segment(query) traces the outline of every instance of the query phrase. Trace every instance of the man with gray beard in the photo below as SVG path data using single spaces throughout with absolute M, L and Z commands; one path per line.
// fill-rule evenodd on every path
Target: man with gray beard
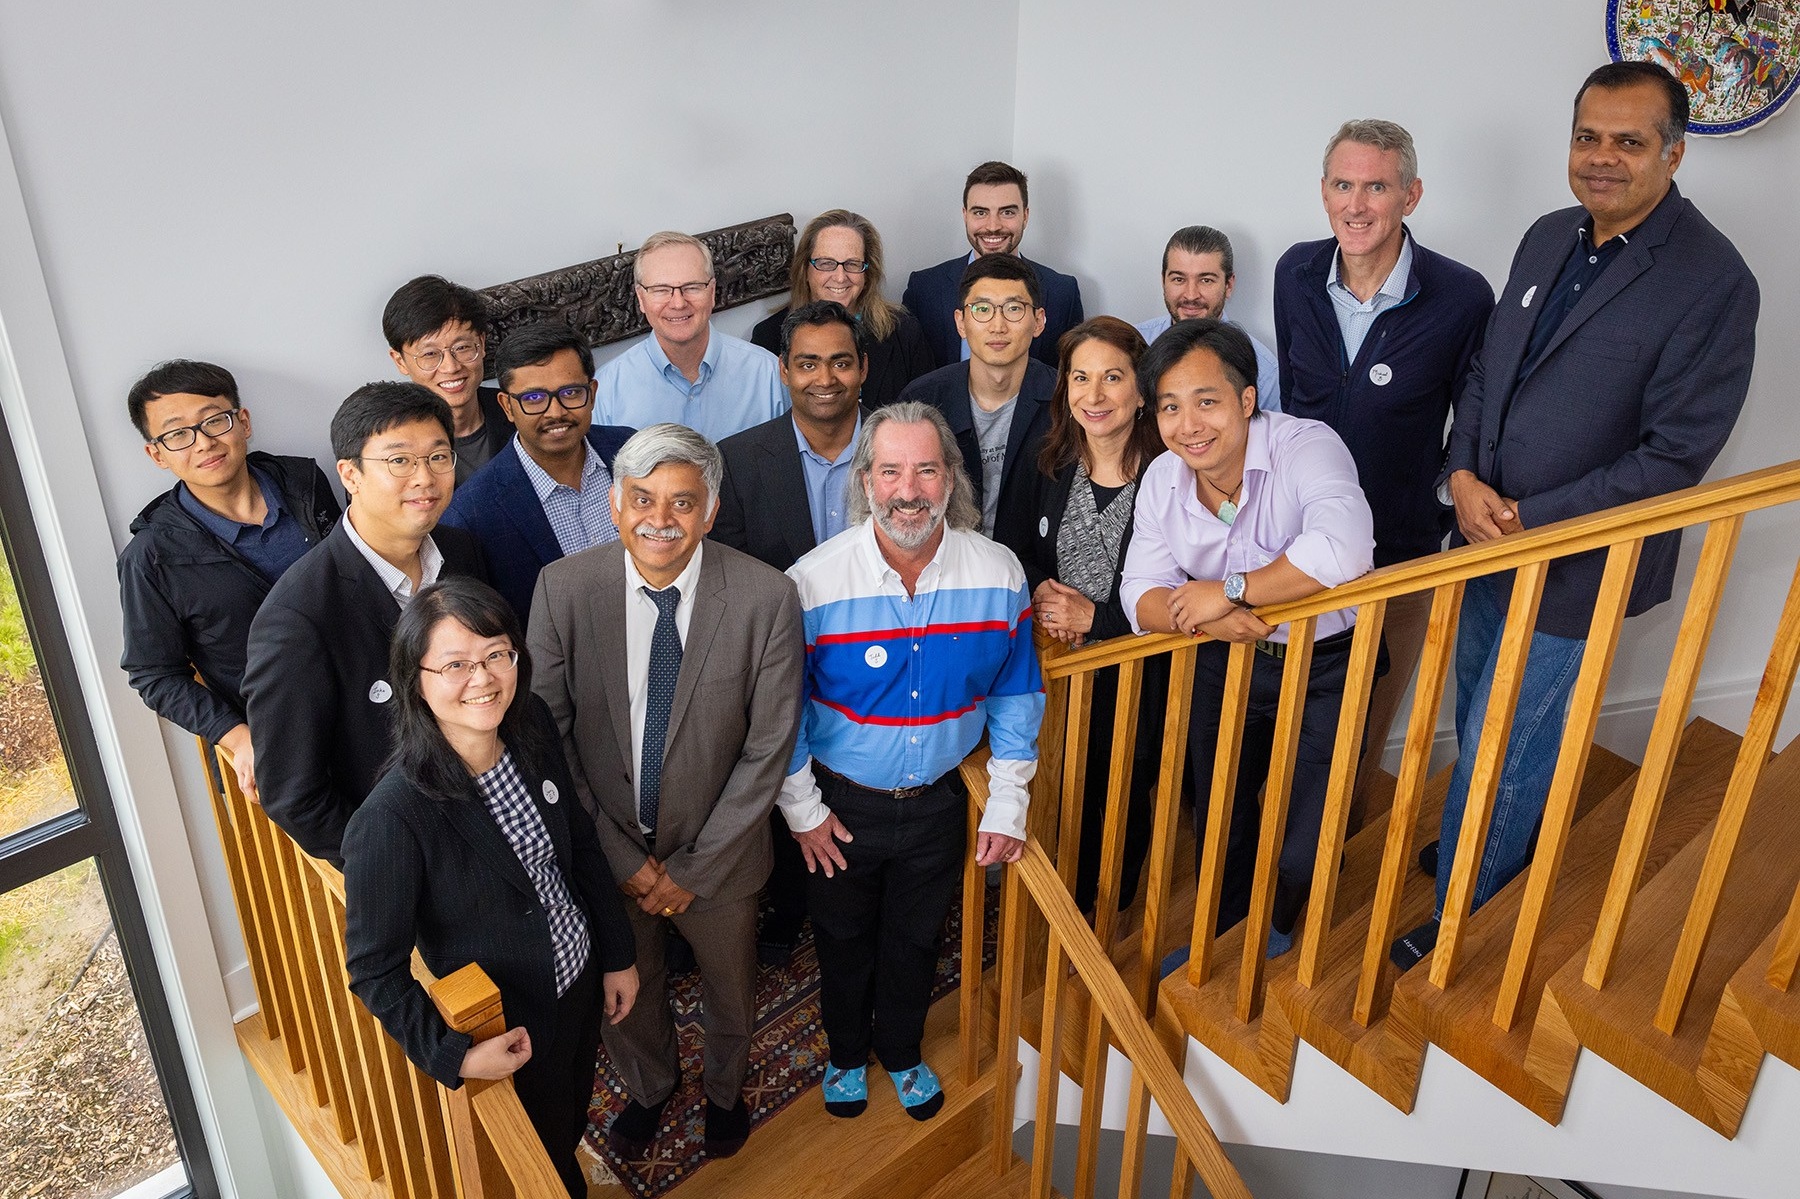
M 539 574 L 528 633 L 537 691 L 558 721 L 580 802 L 593 817 L 635 936 L 641 997 L 625 1020 L 601 1031 L 631 1099 L 607 1130 L 608 1147 L 629 1161 L 644 1158 L 662 1124 L 663 1108 L 681 1081 L 676 1038 L 665 983 L 665 925 L 672 924 L 691 945 L 703 979 L 705 1146 L 709 1157 L 731 1156 L 748 1138 L 749 1110 L 741 1095 L 754 1023 L 755 939 L 758 895 L 771 869 L 770 813 L 787 772 L 798 719 L 802 658 L 800 615 L 792 582 L 760 561 L 705 538 L 716 514 L 724 463 L 716 447 L 686 426 L 662 422 L 633 435 L 619 450 L 613 464 L 612 515 L 621 539 L 554 561 Z
M 973 849 L 978 865 L 1017 862 L 1024 849 L 1026 807 L 1044 701 L 1031 630 L 1030 593 L 1015 554 L 974 531 L 981 517 L 954 435 L 942 414 L 928 404 L 901 401 L 866 417 L 851 466 L 848 528 L 804 556 L 787 573 L 798 587 L 805 627 L 805 707 L 779 806 L 808 863 L 810 912 L 821 973 L 822 1019 L 831 1053 L 824 1084 L 826 1111 L 841 1117 L 859 1116 L 868 1104 L 866 1069 L 871 1050 L 889 1073 L 904 1111 L 917 1120 L 929 1119 L 943 1107 L 942 1085 L 922 1056 L 921 1045 L 941 932 L 966 856 L 966 795 L 957 768 L 986 731 L 991 748 L 990 800 Z

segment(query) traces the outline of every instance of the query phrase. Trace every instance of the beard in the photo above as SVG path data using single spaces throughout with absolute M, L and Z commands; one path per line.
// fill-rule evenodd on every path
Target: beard
M 910 551 L 924 545 L 943 525 L 948 507 L 949 500 L 947 495 L 939 505 L 932 505 L 923 500 L 893 501 L 878 507 L 873 506 L 876 524 L 899 548 Z M 925 512 L 930 520 L 904 523 L 898 518 L 901 514 L 911 515 Z

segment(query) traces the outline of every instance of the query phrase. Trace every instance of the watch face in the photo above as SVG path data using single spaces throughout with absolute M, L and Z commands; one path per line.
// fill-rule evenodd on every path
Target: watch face
M 1233 603 L 1240 602 L 1243 598 L 1247 581 L 1242 573 L 1233 573 L 1226 576 L 1223 587 L 1225 598 Z

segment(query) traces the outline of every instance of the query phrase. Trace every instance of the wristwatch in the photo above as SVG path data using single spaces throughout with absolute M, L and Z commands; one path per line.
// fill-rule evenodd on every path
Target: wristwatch
M 1234 572 L 1226 575 L 1223 581 L 1223 594 L 1228 601 L 1241 608 L 1248 610 L 1254 607 L 1245 597 L 1247 579 L 1244 573 Z

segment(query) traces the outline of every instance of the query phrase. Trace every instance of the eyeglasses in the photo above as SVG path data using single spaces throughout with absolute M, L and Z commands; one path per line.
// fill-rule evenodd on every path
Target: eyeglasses
M 582 384 L 563 387 L 553 391 L 539 389 L 520 393 L 508 393 L 523 412 L 530 415 L 539 415 L 548 411 L 552 397 L 565 411 L 574 412 L 587 407 L 593 398 L 589 384 Z
M 862 260 L 851 259 L 841 260 L 826 258 L 811 258 L 807 261 L 813 269 L 823 273 L 829 274 L 841 269 L 850 274 L 864 274 L 869 268 L 869 262 Z
M 390 474 L 398 478 L 407 478 L 415 473 L 420 462 L 425 462 L 432 474 L 446 474 L 454 470 L 457 459 L 455 452 L 450 450 L 438 450 L 428 455 L 396 454 L 382 458 L 371 458 L 359 456 L 357 460 L 363 462 L 380 461 L 385 463 Z
M 478 667 L 485 667 L 491 675 L 499 676 L 512 673 L 518 664 L 519 652 L 515 649 L 496 650 L 480 660 L 457 660 L 446 663 L 442 668 L 431 668 L 421 664 L 420 669 L 440 676 L 448 683 L 461 684 L 469 681 Z
M 178 451 L 188 449 L 196 443 L 199 434 L 203 432 L 210 438 L 216 439 L 222 437 L 234 428 L 238 413 L 236 409 L 229 409 L 212 415 L 193 425 L 175 428 L 150 439 L 166 451 Z
M 713 284 L 713 280 L 707 280 L 676 285 L 637 285 L 649 298 L 659 303 L 667 302 L 678 292 L 688 301 L 696 301 L 704 297 Z
M 410 355 L 419 368 L 427 373 L 434 373 L 445 365 L 446 353 L 461 365 L 473 365 L 483 357 L 484 347 L 481 341 L 459 341 L 450 346 L 447 351 L 442 349 L 433 349 Z
M 983 301 L 972 302 L 964 305 L 965 310 L 972 319 L 983 324 L 990 322 L 997 312 L 1002 315 L 1008 323 L 1018 323 L 1025 319 L 1026 315 L 1034 310 L 1032 305 L 1022 301 L 1012 300 L 999 305 Z

